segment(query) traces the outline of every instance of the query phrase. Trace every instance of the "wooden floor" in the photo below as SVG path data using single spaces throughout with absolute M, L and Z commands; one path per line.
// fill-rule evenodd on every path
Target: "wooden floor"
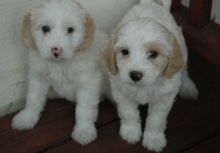
M 97 122 L 98 134 L 97 140 L 87 146 L 83 147 L 73 141 L 70 136 L 74 123 L 74 106 L 71 104 L 63 100 L 57 100 L 48 102 L 40 121 L 34 129 L 27 131 L 19 132 L 21 131 L 12 130 L 10 126 L 12 118 L 14 114 L 1 118 L 0 119 L 0 153 L 80 153 L 150 153 L 148 150 L 143 148 L 140 143 L 135 145 L 128 144 L 120 138 L 118 133 L 119 123 L 115 108 L 110 102 L 103 102 L 100 106 L 100 110 L 99 117 Z M 194 55 L 191 55 L 190 70 L 190 74 L 198 86 L 200 91 L 200 96 L 198 101 L 190 101 L 178 98 L 169 116 L 168 127 L 166 133 L 168 141 L 168 145 L 162 153 L 220 153 L 220 71 L 201 60 Z M 141 112 L 142 116 L 146 116 L 146 106 L 141 108 Z

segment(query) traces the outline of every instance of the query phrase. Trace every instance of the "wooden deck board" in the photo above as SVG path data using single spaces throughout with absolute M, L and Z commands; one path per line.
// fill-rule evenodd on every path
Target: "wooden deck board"
M 188 149 L 212 136 L 215 132 L 220 132 L 220 118 L 215 117 L 220 115 L 220 111 L 216 112 L 213 111 L 216 107 L 220 105 L 218 101 L 213 101 L 213 106 L 209 107 L 205 104 L 206 100 L 203 102 L 198 102 L 200 103 L 195 102 L 182 100 L 180 99 L 175 105 L 170 115 L 168 123 L 167 137 L 168 141 L 168 147 L 161 153 L 172 153 L 181 152 Z M 99 136 L 97 141 L 85 147 L 78 145 L 73 141 L 69 142 L 50 151 L 47 153 L 62 153 L 60 152 L 67 153 L 73 151 L 80 153 L 86 153 L 90 152 L 95 153 L 128 153 L 148 153 L 148 151 L 142 147 L 140 143 L 136 145 L 132 145 L 128 144 L 120 138 L 118 132 L 119 127 L 119 123 L 116 121 L 113 123 L 105 126 L 99 129 Z
M 57 144 L 61 144 L 70 141 L 70 136 L 74 123 L 74 106 L 69 103 L 62 100 L 58 100 L 54 101 L 51 101 L 45 109 L 41 118 L 39 122 L 33 130 L 23 131 L 11 130 L 11 121 L 14 114 L 5 117 L 0 119 L 1 126 L 0 127 L 0 153 L 14 153 L 35 152 L 45 150 Z M 101 104 L 100 109 L 101 110 L 97 124 L 97 127 L 100 127 L 117 118 L 117 116 L 113 106 L 109 103 L 104 103 L 106 104 Z
M 215 137 L 196 146 L 192 149 L 189 150 L 183 153 L 220 153 L 220 135 L 219 135 Z

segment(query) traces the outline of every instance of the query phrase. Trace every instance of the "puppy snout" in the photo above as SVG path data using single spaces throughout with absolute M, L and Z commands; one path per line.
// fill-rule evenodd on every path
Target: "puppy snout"
M 56 58 L 62 54 L 63 50 L 63 49 L 58 47 L 54 47 L 52 48 L 51 49 L 52 54 L 53 53 Z
M 136 82 L 141 80 L 143 77 L 143 73 L 138 71 L 131 71 L 130 74 L 129 74 L 131 79 Z

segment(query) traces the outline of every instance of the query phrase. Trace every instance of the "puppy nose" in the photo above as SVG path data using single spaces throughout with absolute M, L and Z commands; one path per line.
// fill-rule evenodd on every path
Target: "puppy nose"
M 131 72 L 130 73 L 130 78 L 134 81 L 136 82 L 141 80 L 143 76 L 143 73 L 138 71 L 133 71 Z
M 55 56 L 59 56 L 63 51 L 63 49 L 58 47 L 53 47 L 52 49 L 51 47 L 51 51 Z

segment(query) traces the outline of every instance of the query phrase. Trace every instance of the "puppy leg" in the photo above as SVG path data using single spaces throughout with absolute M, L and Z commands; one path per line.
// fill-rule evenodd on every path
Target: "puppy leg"
M 167 144 L 166 139 L 164 132 L 167 122 L 167 117 L 173 104 L 174 95 L 170 97 L 164 96 L 149 104 L 148 115 L 146 122 L 146 124 L 143 141 L 142 143 L 144 147 L 145 147 L 152 151 L 160 152 L 166 145 Z
M 127 101 L 119 102 L 117 107 L 118 109 L 118 113 L 121 120 L 120 130 L 119 133 L 121 137 L 129 143 L 134 144 L 141 140 L 140 139 L 142 134 L 141 129 L 141 125 L 139 112 L 137 107 L 138 107 L 137 103 L 131 102 Z
M 85 88 L 81 88 L 77 93 L 77 97 L 76 98 L 77 102 L 76 109 L 76 123 L 72 134 L 72 138 L 79 143 L 83 145 L 85 145 L 91 142 L 96 139 L 97 135 L 97 131 L 94 122 L 95 124 L 96 119 L 97 119 L 99 98 L 99 92 L 97 92 L 94 88 L 88 87 L 83 87 Z
M 21 130 L 25 130 L 33 128 L 38 121 L 40 116 L 40 114 L 43 109 L 46 102 L 47 93 L 49 88 L 49 86 L 48 82 L 41 78 L 36 78 L 30 78 L 29 82 L 28 91 L 26 99 L 26 104 L 25 108 L 21 111 L 13 118 L 12 123 L 12 127 L 15 129 Z

